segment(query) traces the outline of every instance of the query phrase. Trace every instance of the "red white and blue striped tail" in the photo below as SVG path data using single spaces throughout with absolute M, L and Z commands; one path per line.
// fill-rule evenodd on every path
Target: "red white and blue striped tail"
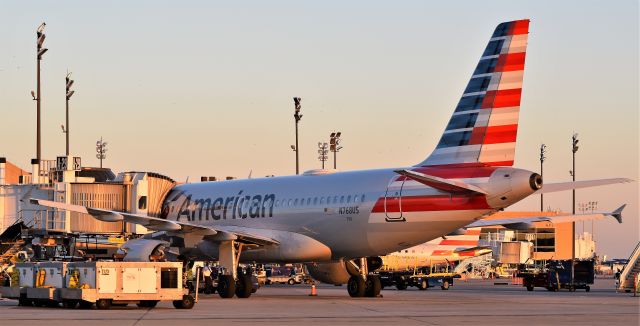
M 500 23 L 495 30 L 436 148 L 430 156 L 418 166 L 513 166 L 514 158 L 526 51 L 529 26 L 529 19 Z

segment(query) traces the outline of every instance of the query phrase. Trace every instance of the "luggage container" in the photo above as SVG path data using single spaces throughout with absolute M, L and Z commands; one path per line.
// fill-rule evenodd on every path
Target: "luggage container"
M 68 262 L 42 262 L 34 265 L 35 278 L 34 287 L 27 287 L 27 297 L 35 306 L 47 306 L 52 307 L 57 306 L 61 300 L 60 294 L 61 288 L 65 287 L 65 281 L 67 274 L 67 268 Z
M 18 300 L 20 305 L 31 305 L 32 301 L 27 298 L 27 289 L 35 287 L 35 274 L 38 263 L 16 263 L 13 272 L 17 274 L 17 282 L 14 282 L 16 278 L 12 277 L 10 287 L 2 287 L 2 297 L 12 299 Z
M 79 305 L 83 308 L 88 308 L 95 304 L 98 309 L 109 309 L 112 304 L 122 304 L 135 303 L 140 307 L 155 307 L 159 301 L 172 301 L 175 308 L 191 309 L 196 302 L 183 285 L 183 267 L 181 262 L 75 262 L 69 264 L 65 287 L 60 290 L 63 306 L 73 308 Z

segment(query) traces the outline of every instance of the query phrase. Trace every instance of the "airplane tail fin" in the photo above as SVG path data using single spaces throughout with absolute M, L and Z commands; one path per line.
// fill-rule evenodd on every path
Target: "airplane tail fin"
M 473 73 L 471 78 L 436 148 L 429 157 L 417 166 L 439 166 L 444 165 L 467 166 L 513 166 L 525 59 L 529 26 L 529 19 L 501 23 L 497 26 Z

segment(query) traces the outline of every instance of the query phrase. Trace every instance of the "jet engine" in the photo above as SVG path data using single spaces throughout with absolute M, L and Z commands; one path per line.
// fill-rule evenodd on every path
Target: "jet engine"
M 316 280 L 325 283 L 337 285 L 346 284 L 351 276 L 359 275 L 359 269 L 358 258 L 355 261 L 345 260 L 323 263 L 313 263 L 305 264 L 305 266 L 310 275 Z M 382 267 L 382 259 L 379 257 L 367 257 L 367 267 L 369 272 L 372 272 Z
M 165 259 L 165 249 L 169 247 L 169 243 L 160 240 L 140 239 L 132 239 L 123 244 L 120 249 L 125 255 L 123 261 L 134 262 L 145 262 L 163 260 Z

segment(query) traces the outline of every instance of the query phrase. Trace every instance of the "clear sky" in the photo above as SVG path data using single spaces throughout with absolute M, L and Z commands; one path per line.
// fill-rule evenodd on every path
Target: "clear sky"
M 26 169 L 35 152 L 35 104 L 28 93 L 35 88 L 35 29 L 44 20 L 47 24 L 43 69 L 43 157 L 52 159 L 64 152 L 64 137 L 59 126 L 64 122 L 64 79 L 67 69 L 73 72 L 75 94 L 71 102 L 71 152 L 83 157 L 84 166 L 96 166 L 95 143 L 101 136 L 110 144 L 106 165 L 117 171 L 138 170 L 159 172 L 180 181 L 197 180 L 203 175 L 238 177 L 293 174 L 295 170 L 292 96 L 303 97 L 300 127 L 301 170 L 318 168 L 317 144 L 335 130 L 343 131 L 343 148 L 338 157 L 338 167 L 343 170 L 405 166 L 421 162 L 434 148 L 495 26 L 502 21 L 530 18 L 531 23 L 515 166 L 539 171 L 538 150 L 543 141 L 548 147 L 545 182 L 570 180 L 572 132 L 579 132 L 577 179 L 620 177 L 639 179 L 639 10 L 637 1 L 237 1 L 0 1 L 0 154 Z M 601 209 L 613 209 L 628 202 L 623 226 L 609 221 L 596 221 L 595 231 L 600 253 L 626 258 L 640 238 L 638 207 L 638 182 L 577 192 L 577 202 L 598 201 Z M 545 195 L 546 204 L 554 209 L 571 210 L 571 193 Z M 511 209 L 539 209 L 539 197 L 532 197 Z

